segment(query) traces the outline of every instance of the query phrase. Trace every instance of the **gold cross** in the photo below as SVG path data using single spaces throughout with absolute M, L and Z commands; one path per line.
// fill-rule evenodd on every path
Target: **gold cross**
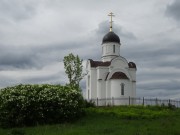
M 110 15 L 110 31 L 112 31 L 112 26 L 113 20 L 112 22 L 112 17 L 115 16 L 111 11 L 108 15 L 109 17 Z

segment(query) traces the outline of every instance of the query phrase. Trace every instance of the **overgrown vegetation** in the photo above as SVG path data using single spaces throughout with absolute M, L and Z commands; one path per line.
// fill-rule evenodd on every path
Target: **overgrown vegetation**
M 51 85 L 45 84 L 43 85 L 20 85 L 12 87 L 8 87 L 0 90 L 0 126 L 3 127 L 27 126 L 42 124 L 50 124 L 66 122 L 71 121 L 79 117 L 82 113 L 83 103 L 83 99 L 79 90 L 75 89 L 72 87 L 56 85 Z
M 117 107 L 113 106 L 115 107 L 104 107 L 92 108 L 88 108 L 86 109 L 86 113 L 91 115 L 94 114 L 106 115 L 110 116 L 114 116 L 118 117 L 122 119 L 154 119 L 162 117 L 171 116 L 169 115 L 174 115 L 174 113 L 171 107 L 167 106 L 161 107 L 163 106 L 121 106 Z
M 102 107 L 88 108 L 84 111 L 86 111 L 86 115 L 80 119 L 72 123 L 67 123 L 55 125 L 48 125 L 32 127 L 25 128 L 5 129 L 0 129 L 0 134 L 4 135 L 16 133 L 27 135 L 75 135 L 73 134 L 82 135 L 180 135 L 180 109 L 177 108 L 173 109 L 167 108 L 169 107 L 149 106 L 145 107 L 141 106 L 117 106 L 115 107 Z

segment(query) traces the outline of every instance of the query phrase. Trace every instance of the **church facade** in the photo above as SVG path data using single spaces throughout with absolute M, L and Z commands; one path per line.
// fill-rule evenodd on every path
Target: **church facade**
M 136 97 L 136 69 L 137 71 L 136 64 L 133 62 L 128 62 L 125 58 L 120 55 L 120 49 L 121 45 L 119 36 L 115 34 L 112 30 L 112 15 L 111 17 L 111 21 L 110 32 L 107 33 L 103 38 L 101 48 L 102 46 L 102 56 L 100 61 L 95 61 L 91 59 L 88 60 L 86 64 L 87 75 L 86 78 L 86 93 L 85 95 L 87 100 L 98 99 L 102 100 L 100 101 L 98 105 L 105 105 L 109 104 L 118 105 L 123 105 L 128 104 L 128 100 L 122 100 L 122 99 L 131 97 Z M 113 104 L 112 101 L 112 100 L 109 99 L 113 99 Z

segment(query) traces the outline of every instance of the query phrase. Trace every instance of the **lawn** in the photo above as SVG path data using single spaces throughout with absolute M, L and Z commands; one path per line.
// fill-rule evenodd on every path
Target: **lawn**
M 86 109 L 86 115 L 77 121 L 72 123 L 59 124 L 55 125 L 48 125 L 32 127 L 17 128 L 11 129 L 0 129 L 0 135 L 180 135 L 180 109 L 169 109 L 166 107 L 154 107 L 132 106 L 119 106 L 117 107 L 104 107 L 90 108 Z

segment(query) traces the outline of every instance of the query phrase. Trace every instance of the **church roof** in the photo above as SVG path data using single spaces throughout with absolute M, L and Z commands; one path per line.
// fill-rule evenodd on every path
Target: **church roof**
M 111 31 L 109 32 L 103 37 L 102 44 L 109 42 L 115 42 L 120 44 L 120 40 L 119 36 L 114 33 L 114 32 Z
M 125 73 L 121 72 L 115 72 L 110 79 L 128 79 L 128 78 Z
M 103 66 L 107 67 L 111 65 L 111 61 L 104 62 L 100 61 L 94 61 L 91 59 L 89 59 L 90 63 L 90 66 L 93 67 Z M 129 68 L 135 68 L 136 70 L 136 64 L 133 62 L 129 62 L 128 64 Z
M 106 66 L 110 66 L 111 62 L 110 61 L 106 62 L 98 61 L 94 61 L 91 59 L 89 59 L 90 61 L 91 68 L 92 67 L 104 66 L 108 67 Z

